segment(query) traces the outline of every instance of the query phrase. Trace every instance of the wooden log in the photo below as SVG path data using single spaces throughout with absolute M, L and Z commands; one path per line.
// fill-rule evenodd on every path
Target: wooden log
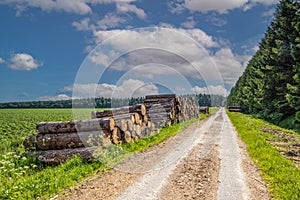
M 150 113 L 148 116 L 148 117 L 150 121 L 154 118 L 163 118 L 168 117 L 166 118 L 171 119 L 171 113 L 167 112 L 162 112 L 164 113 Z
M 158 95 L 146 95 L 145 99 L 151 99 L 166 98 L 175 98 L 176 96 L 176 94 L 162 94 Z
M 134 125 L 134 130 L 136 134 L 137 137 L 140 138 L 141 138 L 141 126 L 139 125 Z
M 133 128 L 134 124 L 131 120 L 127 120 L 127 130 L 129 131 L 133 131 Z
M 241 112 L 242 110 L 240 106 L 228 106 L 228 111 L 231 112 Z
M 121 141 L 122 137 L 120 129 L 117 127 L 116 126 L 112 132 L 111 137 L 112 142 L 115 144 L 119 144 Z
M 147 110 L 147 114 L 151 113 L 155 113 L 168 112 L 173 112 L 171 111 L 175 112 L 174 107 L 164 107 L 166 108 L 162 107 L 152 107 L 148 109 Z
M 134 141 L 137 137 L 138 138 L 135 130 L 134 129 L 131 133 L 131 136 Z
M 43 122 L 39 123 L 36 127 L 39 133 L 64 133 L 81 132 L 102 130 L 103 128 L 111 130 L 110 129 L 115 126 L 114 125 L 114 120 L 111 118 L 105 118 L 101 119 L 83 120 L 78 120 L 65 122 L 59 121 L 61 122 Z
M 68 133 L 62 133 L 42 134 L 32 135 L 25 139 L 23 143 L 23 144 L 26 149 L 43 150 L 54 150 L 72 148 L 95 146 L 101 145 L 103 142 L 103 138 L 105 137 L 103 132 L 95 131 L 90 132 Z
M 29 155 L 34 156 L 35 156 L 42 162 L 48 165 L 57 165 L 62 163 L 70 159 L 76 155 L 80 156 L 81 158 L 85 160 L 89 160 L 93 158 L 94 156 L 94 152 L 95 152 L 97 148 L 87 148 L 83 147 L 83 148 L 70 149 L 54 150 L 43 151 L 37 152 L 33 152 Z
M 132 142 L 131 133 L 132 132 L 126 131 L 125 130 L 124 136 L 124 140 L 128 143 Z
M 156 104 L 161 103 L 159 104 L 169 103 L 173 103 L 174 101 L 174 99 L 173 98 L 169 99 L 171 98 L 167 98 L 163 99 L 145 99 L 144 102 L 145 105 L 149 104 L 147 105 L 152 104 Z
M 143 118 L 143 122 L 146 126 L 148 123 L 149 119 L 147 115 L 144 115 Z
M 112 131 L 114 129 L 115 125 L 115 120 L 113 118 L 109 117 L 110 118 L 101 118 L 100 121 L 100 126 L 103 130 L 107 130 Z
M 115 121 L 115 125 L 122 131 L 125 132 L 127 129 L 127 120 L 123 119 L 119 119 Z
M 121 107 L 119 108 L 115 108 L 108 110 L 94 111 L 92 112 L 92 116 L 93 118 L 97 118 L 110 117 L 120 115 L 131 113 L 137 113 L 135 112 L 142 114 L 140 115 L 145 115 L 146 113 L 146 108 L 144 104 L 137 104 L 137 105 Z
M 140 123 L 141 117 L 142 116 L 138 113 L 134 113 L 135 124 L 136 122 L 137 124 Z

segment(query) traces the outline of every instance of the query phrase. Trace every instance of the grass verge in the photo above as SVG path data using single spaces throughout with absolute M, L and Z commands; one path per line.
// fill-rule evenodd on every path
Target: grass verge
M 262 171 L 263 178 L 269 188 L 271 199 L 284 199 L 293 200 L 300 199 L 300 170 L 295 164 L 295 163 L 285 157 L 281 154 L 276 145 L 272 145 L 269 141 L 274 141 L 281 137 L 279 132 L 287 134 L 294 139 L 298 134 L 292 131 L 281 128 L 268 123 L 262 120 L 253 118 L 249 115 L 227 112 L 232 122 L 236 128 L 242 139 L 246 144 L 249 155 Z

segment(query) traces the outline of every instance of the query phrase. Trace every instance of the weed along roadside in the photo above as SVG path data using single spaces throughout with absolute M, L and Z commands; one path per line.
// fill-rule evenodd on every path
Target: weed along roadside
M 181 123 L 174 123 L 173 125 L 166 127 L 160 129 L 159 134 L 154 134 L 148 137 L 137 139 L 136 142 L 122 143 L 114 145 L 110 145 L 104 152 L 97 157 L 89 160 L 85 160 L 77 156 L 59 165 L 51 166 L 45 165 L 35 158 L 29 157 L 24 154 L 17 159 L 16 160 L 16 155 L 7 156 L 0 159 L 2 163 L 7 162 L 5 169 L 1 169 L 1 180 L 2 184 L 0 194 L 0 199 L 26 199 L 47 198 L 57 193 L 61 190 L 72 186 L 79 181 L 91 176 L 101 173 L 108 170 L 117 163 L 122 161 L 133 153 L 143 151 L 150 147 L 163 141 L 167 138 L 175 135 L 193 123 L 208 116 L 208 114 L 200 114 L 198 118 L 194 118 Z M 15 171 L 15 174 L 8 176 L 5 170 Z M 20 166 L 24 166 L 24 170 L 20 173 L 15 169 L 17 168 L 21 170 Z M 211 115 L 215 110 L 217 109 L 211 109 Z M 11 166 L 9 170 L 8 166 Z
M 300 141 L 300 136 L 295 132 L 278 127 L 270 124 L 265 121 L 251 117 L 252 116 L 239 113 L 226 112 L 228 115 L 243 141 L 247 146 L 247 151 L 252 159 L 262 171 L 262 177 L 268 186 L 270 193 L 271 199 L 300 199 L 300 174 L 299 165 L 300 153 L 299 149 Z

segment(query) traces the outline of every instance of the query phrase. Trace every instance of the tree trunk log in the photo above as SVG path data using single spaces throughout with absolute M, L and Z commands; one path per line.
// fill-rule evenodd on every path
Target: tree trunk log
M 145 115 L 146 113 L 146 109 L 144 104 L 138 104 L 136 105 L 123 107 L 117 108 L 113 108 L 109 110 L 93 111 L 92 114 L 92 118 L 98 118 L 109 117 L 121 115 L 130 113 L 134 113 L 136 112 L 142 114 L 140 115 Z
M 132 142 L 131 133 L 132 132 L 126 131 L 125 130 L 124 136 L 124 140 L 129 143 Z
M 54 150 L 43 151 L 39 152 L 34 152 L 30 154 L 33 156 L 37 156 L 38 160 L 39 160 L 44 163 L 50 165 L 57 165 L 66 161 L 69 159 L 73 158 L 76 155 L 80 156 L 81 158 L 85 160 L 89 160 L 93 158 L 93 155 L 95 151 L 97 148 L 87 148 L 83 147 L 83 148 L 70 149 Z
M 37 129 L 39 133 L 72 133 L 77 132 L 96 131 L 100 131 L 104 128 L 105 129 L 111 130 L 111 127 L 114 127 L 114 122 L 112 118 L 105 118 L 103 119 L 82 120 L 69 121 L 67 122 L 42 122 L 37 125 Z
M 90 132 L 68 133 L 62 133 L 42 134 L 32 135 L 25 139 L 23 143 L 26 149 L 43 150 L 54 150 L 72 148 L 95 146 L 101 145 L 103 142 L 104 135 L 102 131 L 101 132 L 97 131 L 94 131 Z
M 176 96 L 176 94 L 162 94 L 158 95 L 146 95 L 146 97 L 144 98 L 148 99 L 152 99 L 167 98 L 175 98 Z

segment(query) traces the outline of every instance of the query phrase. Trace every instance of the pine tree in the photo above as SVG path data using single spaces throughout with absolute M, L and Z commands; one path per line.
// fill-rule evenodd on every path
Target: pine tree
M 294 82 L 287 84 L 288 92 L 286 96 L 287 100 L 291 104 L 289 105 L 295 109 L 297 113 L 295 122 L 298 124 L 300 123 L 300 3 L 298 2 L 297 4 L 297 1 L 294 5 L 296 12 L 292 23 L 293 27 L 294 28 L 292 33 L 291 34 L 292 39 L 291 48 L 291 55 L 295 63 L 293 72 L 294 72 L 293 76 L 293 80 Z

